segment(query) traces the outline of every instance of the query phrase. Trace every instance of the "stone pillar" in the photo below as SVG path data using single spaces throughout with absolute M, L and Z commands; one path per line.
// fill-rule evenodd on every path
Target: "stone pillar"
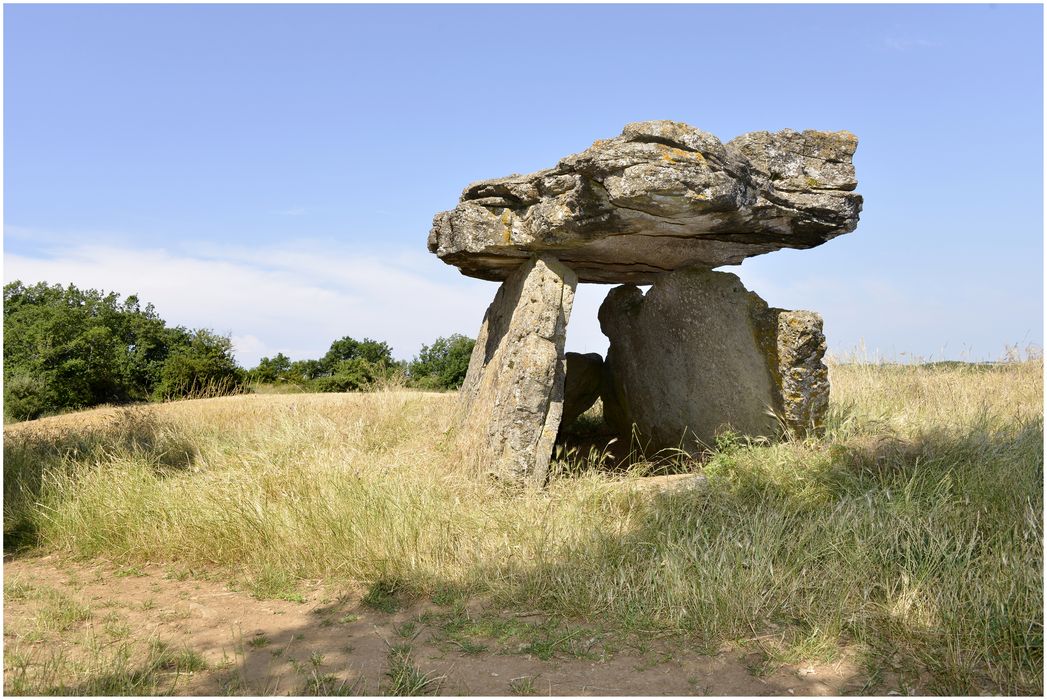
M 819 316 L 810 312 L 792 312 L 771 308 L 755 294 L 747 291 L 736 275 L 694 268 L 662 274 L 646 295 L 630 284 L 612 289 L 599 311 L 601 327 L 610 340 L 606 364 L 609 378 L 605 386 L 605 417 L 611 427 L 625 434 L 635 425 L 648 450 L 679 447 L 695 455 L 715 443 L 716 434 L 727 429 L 749 436 L 774 436 L 784 423 L 791 431 L 820 426 L 828 401 L 827 370 L 821 360 L 825 348 Z
M 777 312 L 776 341 L 782 417 L 791 434 L 799 437 L 822 432 L 829 402 L 830 387 L 827 368 L 823 361 L 826 348 L 822 318 L 816 313 L 809 311 L 788 311 L 772 309 Z
M 502 283 L 484 317 L 459 399 L 457 421 L 460 446 L 488 471 L 509 479 L 540 485 L 545 482 L 554 443 L 561 419 L 565 373 L 564 345 L 577 279 L 573 271 L 551 256 L 533 256 L 521 265 Z

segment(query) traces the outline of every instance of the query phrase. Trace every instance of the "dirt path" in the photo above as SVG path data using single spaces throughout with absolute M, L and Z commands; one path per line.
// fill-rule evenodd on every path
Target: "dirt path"
M 120 569 L 108 564 L 70 562 L 52 557 L 13 559 L 4 564 L 4 604 L 5 687 L 10 693 L 18 675 L 29 679 L 51 663 L 50 689 L 56 688 L 58 676 L 68 689 L 93 689 L 91 674 L 114 664 L 104 656 L 115 648 L 168 649 L 180 659 L 159 665 L 165 674 L 153 691 L 195 695 L 254 694 L 401 694 L 407 690 L 444 695 L 832 695 L 874 691 L 846 659 L 829 665 L 768 667 L 760 654 L 724 648 L 707 656 L 694 649 L 661 641 L 629 643 L 579 626 L 571 627 L 527 613 L 485 609 L 478 602 L 440 605 L 427 601 L 396 610 L 392 599 L 362 603 L 360 593 L 336 595 L 317 586 L 303 588 L 305 602 L 258 600 L 218 582 L 188 578 L 160 567 Z

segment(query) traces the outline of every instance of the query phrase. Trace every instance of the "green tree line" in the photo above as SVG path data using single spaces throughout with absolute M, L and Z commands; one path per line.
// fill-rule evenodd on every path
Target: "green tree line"
M 361 342 L 347 336 L 334 341 L 322 358 L 293 361 L 281 352 L 273 357 L 263 357 L 258 366 L 248 372 L 248 380 L 261 384 L 293 384 L 306 390 L 322 392 L 338 392 L 358 390 L 383 379 L 402 377 L 408 387 L 436 390 L 449 390 L 458 388 L 464 379 L 474 344 L 472 339 L 457 334 L 438 338 L 430 345 L 423 345 L 419 354 L 411 361 L 397 361 L 392 356 L 392 351 L 388 343 L 365 338 Z
M 427 389 L 454 389 L 462 384 L 474 341 L 459 334 L 437 339 L 410 362 L 395 361 L 388 343 L 367 339 L 359 341 L 347 336 L 333 342 L 322 358 L 293 361 L 282 354 L 262 359 L 258 366 L 247 371 L 236 363 L 230 338 L 206 329 L 191 330 L 181 326 L 169 327 L 150 304 L 143 305 L 135 294 L 121 300 L 117 293 L 42 283 L 29 286 L 17 281 L 4 285 L 4 414 L 19 421 L 51 413 L 108 403 L 113 404 L 229 394 L 249 390 L 250 383 L 292 383 L 308 391 L 349 391 L 361 389 L 383 378 L 401 376 L 407 385 Z

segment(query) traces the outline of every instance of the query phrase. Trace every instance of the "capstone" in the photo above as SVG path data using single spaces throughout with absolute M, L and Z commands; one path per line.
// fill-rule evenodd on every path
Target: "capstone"
M 588 150 L 563 158 L 555 167 L 534 173 L 481 181 L 466 187 L 456 208 L 436 215 L 428 242 L 430 251 L 468 276 L 501 281 L 533 253 L 550 253 L 574 270 L 582 282 L 649 284 L 661 273 L 695 265 L 708 268 L 737 264 L 749 257 L 785 248 L 808 249 L 855 229 L 862 204 L 851 159 L 858 141 L 850 132 L 791 131 L 759 132 L 742 135 L 724 144 L 707 132 L 676 121 L 651 121 L 628 124 L 617 138 L 596 141 Z

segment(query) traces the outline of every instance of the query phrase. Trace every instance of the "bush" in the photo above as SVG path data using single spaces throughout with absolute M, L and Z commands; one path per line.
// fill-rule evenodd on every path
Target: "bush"
M 272 384 L 282 380 L 286 381 L 292 367 L 290 359 L 282 353 L 278 353 L 275 357 L 271 358 L 265 357 L 261 359 L 258 366 L 248 372 L 248 377 L 250 381 Z
M 272 384 L 287 382 L 303 385 L 307 390 L 322 392 L 343 392 L 360 390 L 380 380 L 388 379 L 398 371 L 402 371 L 402 364 L 393 359 L 391 348 L 387 343 L 366 338 L 362 342 L 346 336 L 333 342 L 329 350 L 322 358 L 292 361 L 281 353 L 272 358 L 263 358 L 258 365 L 247 374 L 252 381 Z
M 180 327 L 168 328 L 149 303 L 143 307 L 134 294 L 121 301 L 118 294 L 39 283 L 28 287 L 17 281 L 4 286 L 4 395 L 6 415 L 18 419 L 33 418 L 45 413 L 102 404 L 146 400 L 156 395 L 177 396 L 206 389 L 224 393 L 239 385 L 241 371 L 232 359 L 230 341 L 207 331 L 192 332 Z
M 445 338 L 441 337 L 436 339 L 431 346 L 423 345 L 419 355 L 408 366 L 409 383 L 416 388 L 449 390 L 459 388 L 463 382 L 467 372 L 475 341 L 461 334 L 455 334 Z
M 237 365 L 232 355 L 232 344 L 229 338 L 204 330 L 197 330 L 191 337 L 188 343 L 174 349 L 162 368 L 160 381 L 155 391 L 156 399 L 167 400 L 177 398 L 226 395 L 238 391 L 244 382 L 245 374 Z
M 41 379 L 28 374 L 16 374 L 5 380 L 4 385 L 4 410 L 7 415 L 17 420 L 30 420 L 41 416 L 48 408 L 50 404 L 47 394 L 47 387 L 45 382 Z

